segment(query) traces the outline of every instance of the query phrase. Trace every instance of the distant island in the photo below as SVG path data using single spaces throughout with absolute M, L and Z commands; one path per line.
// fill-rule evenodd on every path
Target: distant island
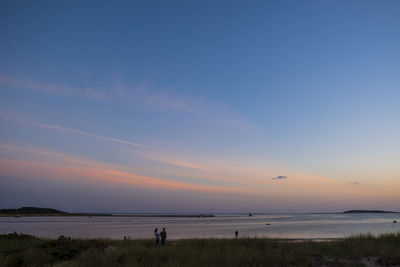
M 12 217 L 29 216 L 90 216 L 88 217 L 95 216 L 105 216 L 126 217 L 201 217 L 199 218 L 208 217 L 215 217 L 211 214 L 121 214 L 99 213 L 71 213 L 50 208 L 30 207 L 22 207 L 17 209 L 0 209 L 0 216 L 5 217 L 14 216 Z
M 391 211 L 375 210 L 349 210 L 347 211 L 342 212 L 345 213 L 398 213 L 396 212 Z
M 42 214 L 62 215 L 65 215 L 69 213 L 58 210 L 49 208 L 27 207 L 21 207 L 23 208 L 15 209 L 0 209 L 0 214 L 20 215 Z
M 0 209 L 0 216 L 54 216 L 111 216 L 111 214 L 103 214 L 93 213 L 95 214 L 87 213 L 70 213 L 51 208 L 29 207 L 20 207 L 22 208 L 14 209 Z

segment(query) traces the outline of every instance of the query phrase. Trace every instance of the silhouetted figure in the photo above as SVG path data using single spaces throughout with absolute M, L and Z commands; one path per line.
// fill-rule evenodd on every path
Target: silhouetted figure
M 157 247 L 159 245 L 160 237 L 160 233 L 158 233 L 158 228 L 155 228 L 154 232 L 156 245 Z
M 235 236 L 237 239 L 238 235 L 238 230 L 236 230 L 235 232 Z
M 167 231 L 166 233 L 165 229 L 164 227 L 160 234 L 161 238 L 161 245 L 162 245 L 164 246 L 166 241 L 167 235 Z

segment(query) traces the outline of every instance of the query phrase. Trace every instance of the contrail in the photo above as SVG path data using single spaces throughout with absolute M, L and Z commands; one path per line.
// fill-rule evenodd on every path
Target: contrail
M 16 121 L 21 123 L 28 124 L 43 128 L 59 130 L 77 134 L 82 135 L 93 137 L 100 139 L 109 141 L 119 143 L 125 144 L 138 147 L 149 148 L 153 148 L 150 146 L 132 142 L 126 140 L 98 135 L 91 133 L 79 130 L 68 128 L 62 127 L 55 125 L 45 124 L 32 121 L 29 121 L 17 118 L 11 117 L 0 113 L 0 117 Z

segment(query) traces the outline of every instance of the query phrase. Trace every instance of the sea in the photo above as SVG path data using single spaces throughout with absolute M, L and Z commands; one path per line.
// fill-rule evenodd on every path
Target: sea
M 377 213 L 355 214 L 334 213 L 330 214 L 302 214 L 296 213 L 294 214 L 251 214 L 214 214 L 215 217 L 146 217 L 116 216 L 78 216 L 18 217 L 0 217 L 0 234 L 5 234 L 13 232 L 29 234 L 45 238 L 56 238 L 62 235 L 77 238 L 83 238 L 142 239 L 149 239 L 154 237 L 154 229 L 166 228 L 169 240 L 197 238 L 233 238 L 237 230 L 240 237 L 266 237 L 270 238 L 328 240 L 363 234 L 370 234 L 377 235 L 385 233 L 400 233 L 400 213 Z

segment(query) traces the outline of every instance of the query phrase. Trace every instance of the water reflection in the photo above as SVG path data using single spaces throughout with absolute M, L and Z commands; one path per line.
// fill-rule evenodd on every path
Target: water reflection
M 400 214 L 255 214 L 251 217 L 246 214 L 218 214 L 214 217 L 204 218 L 186 218 L 178 217 L 174 218 L 140 217 L 21 217 L 17 218 L 11 217 L 0 217 L 0 233 L 18 232 L 36 235 L 42 237 L 56 238 L 60 235 L 82 238 L 88 238 L 99 237 L 121 239 L 125 236 L 131 236 L 135 238 L 152 238 L 152 232 L 155 227 L 167 227 L 169 239 L 196 238 L 233 238 L 235 230 L 239 230 L 239 237 L 247 236 L 252 237 L 297 238 L 339 238 L 362 233 L 370 233 L 374 234 L 400 232 L 400 224 L 393 223 L 394 220 L 400 221 Z

